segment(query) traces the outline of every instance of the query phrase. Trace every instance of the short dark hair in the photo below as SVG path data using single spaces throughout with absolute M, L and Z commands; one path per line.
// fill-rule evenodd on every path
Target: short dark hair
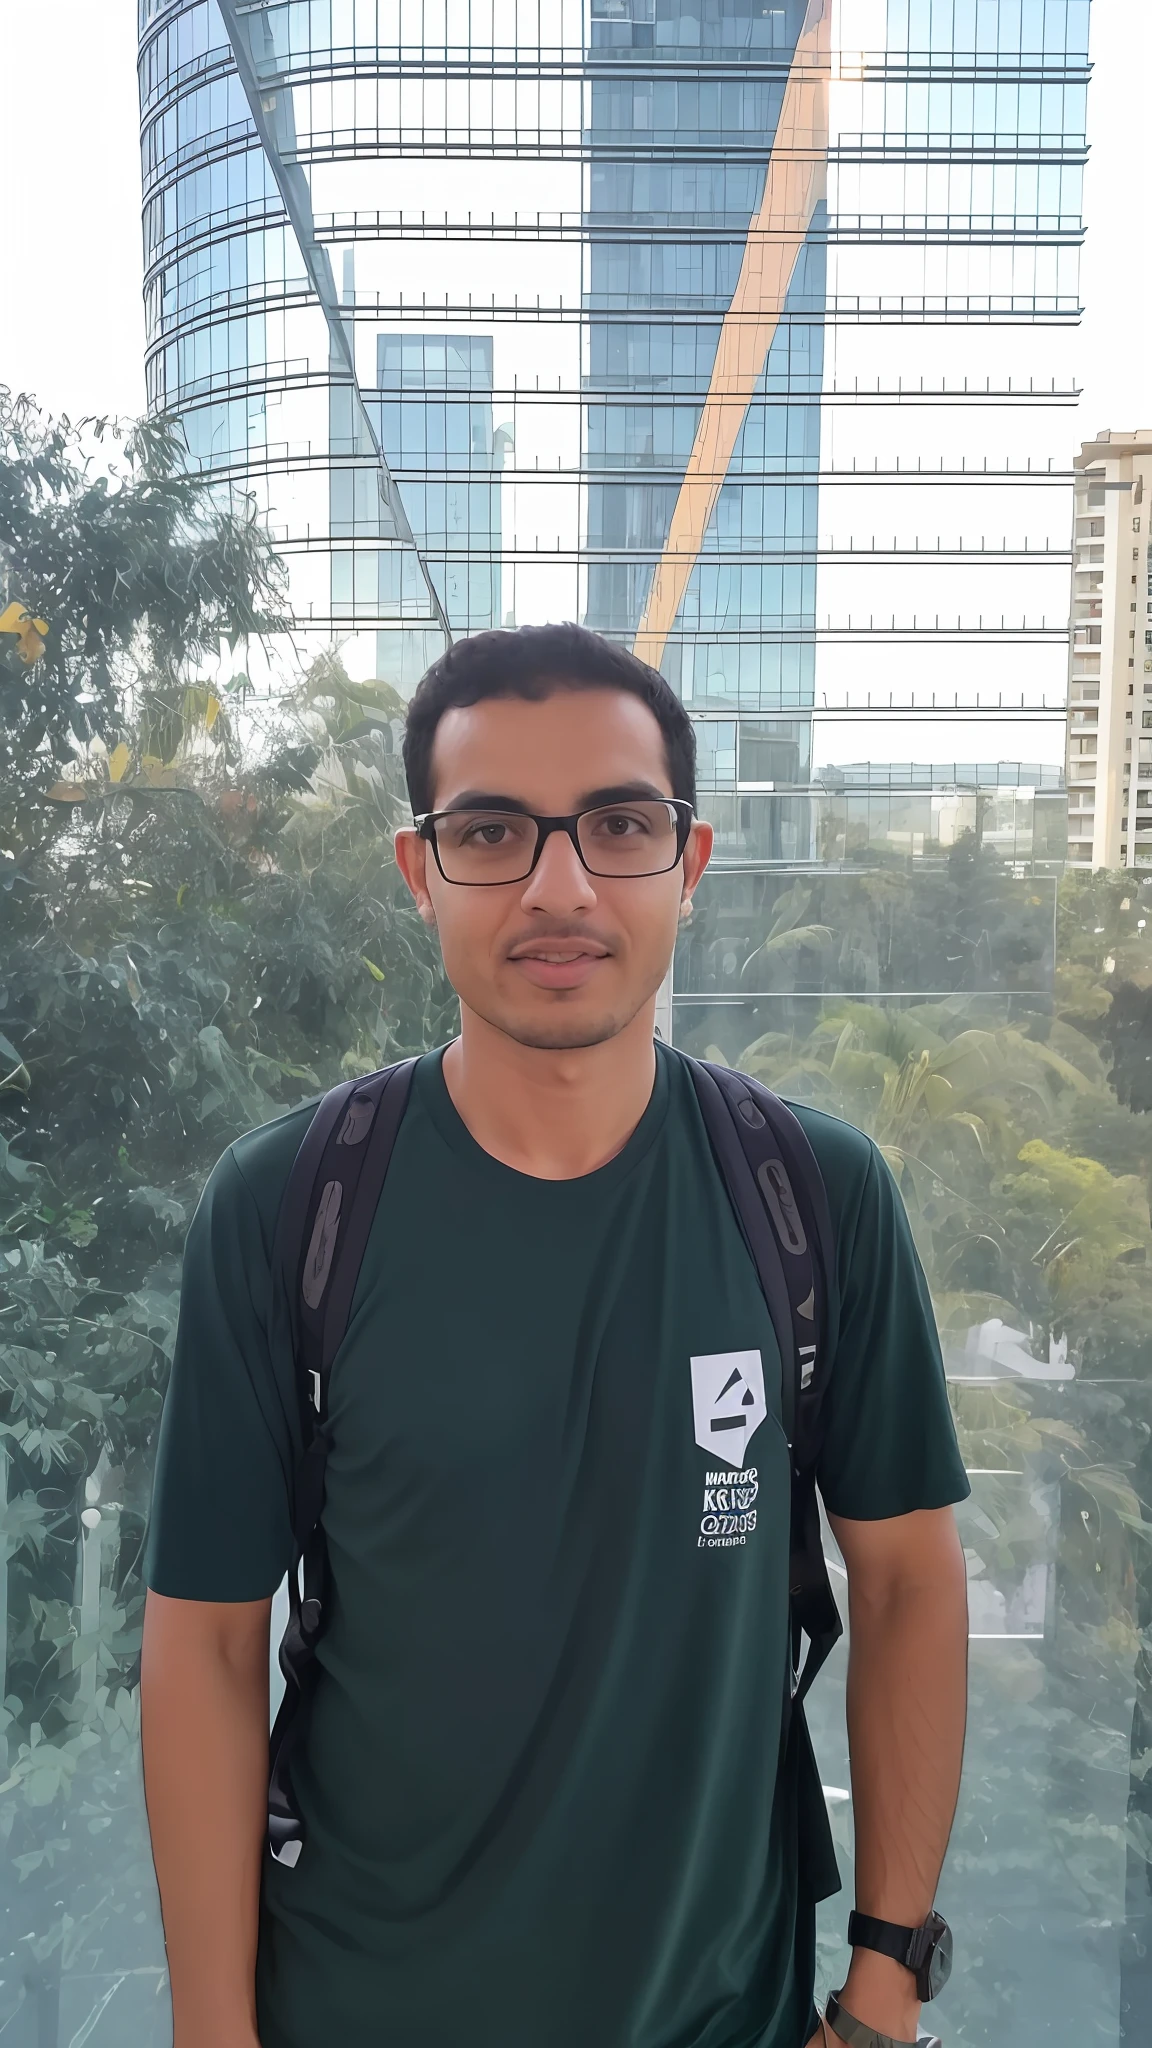
M 565 623 L 483 631 L 454 643 L 425 673 L 410 702 L 403 746 L 403 759 L 413 813 L 418 816 L 432 809 L 431 759 L 436 729 L 446 711 L 494 698 L 515 697 L 538 702 L 560 689 L 616 688 L 636 696 L 650 708 L 663 734 L 673 796 L 695 803 L 696 741 L 691 721 L 669 683 L 655 670 L 622 647 L 575 623 Z

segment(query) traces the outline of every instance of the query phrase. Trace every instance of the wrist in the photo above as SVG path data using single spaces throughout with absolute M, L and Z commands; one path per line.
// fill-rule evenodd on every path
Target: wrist
M 921 2006 L 913 1976 L 905 1966 L 873 1951 L 858 1949 L 853 1951 L 852 1962 L 839 1996 L 844 2006 L 862 2023 L 878 2032 L 913 2042 L 917 2035 Z
M 223 2013 L 202 2008 L 191 2011 L 177 2008 L 175 2012 L 172 2039 L 173 2048 L 261 2048 L 255 2014 L 247 2015 L 232 2009 Z
M 253 2029 L 245 2027 L 234 2031 L 223 2032 L 194 2029 L 174 2032 L 172 2048 L 261 2048 L 259 2037 Z

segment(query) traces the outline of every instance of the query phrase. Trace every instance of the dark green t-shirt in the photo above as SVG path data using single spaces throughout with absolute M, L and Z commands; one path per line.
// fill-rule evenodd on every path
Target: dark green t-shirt
M 503 1166 L 477 1146 L 452 1105 L 436 1053 L 419 1064 L 332 1378 L 325 1525 L 332 1589 L 305 1749 L 294 1773 L 308 1840 L 294 1871 L 265 1860 L 257 1991 L 265 2048 L 801 2048 L 812 2013 L 812 1901 L 801 1888 L 797 1771 L 779 1768 L 786 1651 L 789 1468 L 780 1417 L 780 1358 L 755 1272 L 714 1162 L 686 1068 L 661 1050 L 651 1103 L 622 1153 L 594 1174 L 544 1182 Z M 231 1602 L 271 1595 L 290 1560 L 289 1494 L 299 1435 L 295 1391 L 268 1264 L 279 1199 L 311 1105 L 239 1140 L 214 1169 L 189 1236 L 177 1352 L 159 1440 L 148 1583 L 168 1596 Z M 872 1142 L 835 1118 L 799 1111 L 826 1178 L 839 1245 L 840 1326 L 820 1484 L 833 1513 L 870 1520 L 952 1502 L 965 1494 L 931 1310 L 898 1192 Z M 727 1462 L 696 1442 L 718 1401 L 749 1420 Z

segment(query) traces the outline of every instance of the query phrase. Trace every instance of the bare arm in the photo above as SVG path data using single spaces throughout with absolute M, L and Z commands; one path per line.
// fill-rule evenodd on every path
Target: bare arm
M 907 1926 L 920 1925 L 932 1907 L 957 1800 L 965 1729 L 967 1666 L 966 1567 L 951 1507 L 872 1522 L 831 1518 L 849 1576 L 850 1645 L 847 1708 L 855 1830 L 856 1905 L 861 1912 Z M 863 2023 L 903 2039 L 914 2040 L 919 2009 L 914 1981 L 903 1966 L 868 1950 L 855 1950 L 842 2002 Z
M 162 1905 L 172 1988 L 175 2048 L 259 2048 L 254 2000 L 260 1872 L 267 1816 L 270 1600 L 224 1604 L 175 1599 L 148 1593 L 142 1651 L 142 1726 L 147 1808 Z

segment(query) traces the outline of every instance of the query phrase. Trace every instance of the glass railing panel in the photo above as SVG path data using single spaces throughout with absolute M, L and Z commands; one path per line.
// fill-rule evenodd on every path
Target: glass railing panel
M 899 861 L 979 853 L 1018 871 L 1056 871 L 1067 855 L 1066 797 L 1062 787 L 1038 789 L 1027 786 L 923 787 L 909 781 L 862 788 L 798 787 L 766 791 L 702 788 L 700 808 L 716 830 L 714 866 L 813 862 L 824 866 L 890 858 Z M 971 764 L 974 777 L 980 764 Z
M 898 1179 L 934 1298 L 954 1413 L 973 1492 L 957 1513 L 968 1566 L 971 1640 L 970 1722 L 962 1796 L 940 1894 L 963 1958 L 934 2023 L 962 2048 L 992 2048 L 1011 2030 L 1065 2047 L 1141 2040 L 1152 2024 L 1147 1964 L 1152 1928 L 1152 1804 L 1146 1768 L 1152 1740 L 1149 1628 L 1152 1621 L 1152 1241 L 1148 1203 L 1152 1142 L 1143 1112 L 1144 980 L 1152 964 L 1145 896 L 1126 875 L 1058 879 L 1053 863 L 1000 857 L 973 835 L 917 859 L 894 857 L 884 816 L 850 866 L 733 865 L 706 876 L 677 954 L 672 1036 L 684 1049 L 742 1067 L 790 1098 L 848 1119 L 876 1139 Z M 845 1887 L 820 1913 L 820 1972 L 826 1987 L 843 1978 L 845 1905 L 852 1899 L 852 1822 L 841 1644 L 812 1694 L 811 1720 Z M 834 1587 L 844 1603 L 844 1572 L 829 1531 Z
M 675 966 L 675 993 L 687 1003 L 761 999 L 777 1018 L 817 997 L 883 996 L 924 1001 L 980 992 L 1044 999 L 1052 990 L 1055 884 L 1051 876 L 1021 878 L 997 867 L 987 869 L 964 861 L 870 866 L 838 871 L 780 867 L 707 871 L 694 897 L 691 918 L 680 940 Z
M 968 1565 L 971 1632 L 969 1726 L 961 1797 L 939 1897 L 962 1959 L 939 2005 L 924 2017 L 962 2048 L 991 2048 L 1013 2029 L 1061 2048 L 1140 2039 L 1130 2020 L 1148 2008 L 1139 1980 L 1139 1954 L 1148 1937 L 1148 1855 L 1152 1826 L 1145 1772 L 1149 1702 L 1146 1655 L 1140 1667 L 1139 1607 L 1147 1614 L 1147 1524 L 1140 1528 L 1139 1490 L 1147 1497 L 1147 1439 L 1152 1407 L 1148 1380 L 1037 1379 L 1045 1361 L 1031 1359 L 1021 1373 L 981 1383 L 952 1380 L 952 1397 L 974 1491 L 957 1513 Z M 838 1850 L 844 1890 L 820 1909 L 819 1968 L 824 1988 L 838 1987 L 846 1970 L 845 1911 L 853 1896 L 852 1814 L 844 1706 L 847 1648 L 840 1644 L 813 1689 L 809 1718 Z M 829 1534 L 833 1584 L 847 1619 L 842 1566 Z M 1121 2000 L 1131 2017 L 1121 2033 Z

